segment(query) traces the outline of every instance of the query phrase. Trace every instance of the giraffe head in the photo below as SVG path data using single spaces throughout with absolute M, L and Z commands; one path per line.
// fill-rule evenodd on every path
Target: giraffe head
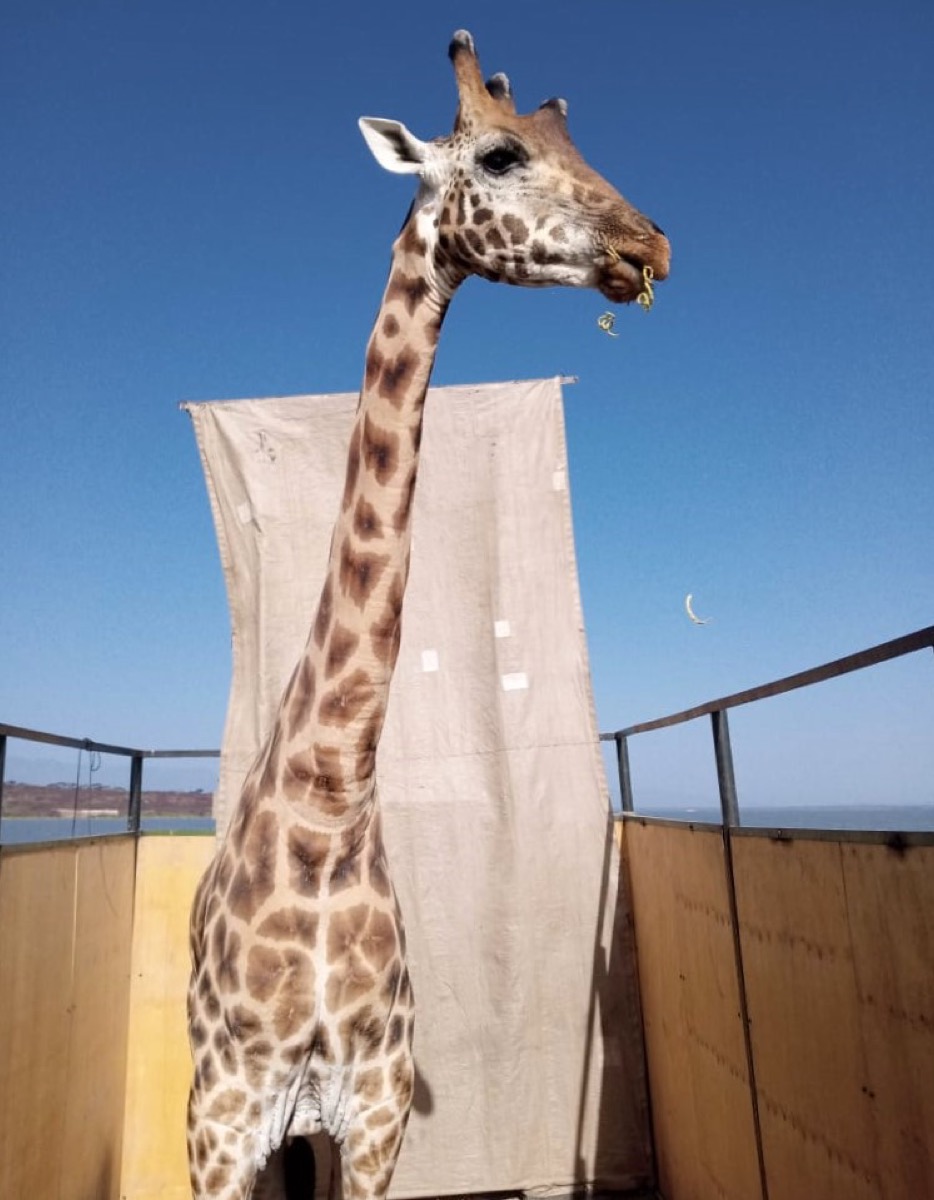
M 584 161 L 567 131 L 567 104 L 561 99 L 548 100 L 530 115 L 517 115 L 507 77 L 498 74 L 484 84 L 471 34 L 461 30 L 454 35 L 449 51 L 457 81 L 460 103 L 451 136 L 423 143 L 399 122 L 361 117 L 360 127 L 379 164 L 394 172 L 416 174 L 421 182 L 413 211 L 420 238 L 427 242 L 440 283 L 451 289 L 469 274 L 518 285 L 594 287 L 614 303 L 634 300 L 643 287 L 643 267 L 650 266 L 657 281 L 668 275 L 670 248 L 666 236 Z

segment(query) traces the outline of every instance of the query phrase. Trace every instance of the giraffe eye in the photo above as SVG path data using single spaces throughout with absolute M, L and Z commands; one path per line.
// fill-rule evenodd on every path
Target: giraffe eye
M 503 175 L 523 161 L 523 157 L 518 150 L 510 146 L 498 146 L 482 155 L 479 161 L 484 170 L 495 175 Z

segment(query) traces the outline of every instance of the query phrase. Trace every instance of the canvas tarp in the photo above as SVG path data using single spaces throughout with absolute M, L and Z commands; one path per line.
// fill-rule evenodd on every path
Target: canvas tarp
M 617 889 L 619 866 L 598 745 L 573 544 L 560 380 L 432 389 L 428 396 L 401 646 L 377 768 L 388 854 L 406 923 L 417 1009 L 415 1050 L 420 1086 L 391 1194 L 410 1197 L 514 1190 L 562 1193 L 582 1183 L 619 1191 L 647 1179 L 650 1161 L 640 1019 L 626 897 Z M 215 811 L 223 829 L 306 636 L 324 577 L 332 524 L 338 509 L 356 395 L 343 394 L 189 405 L 206 476 L 230 600 L 233 637 L 233 678 Z

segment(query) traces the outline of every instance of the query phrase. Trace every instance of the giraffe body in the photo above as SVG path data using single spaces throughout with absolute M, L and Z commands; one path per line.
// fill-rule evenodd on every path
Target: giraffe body
M 423 143 L 397 122 L 362 118 L 361 130 L 379 162 L 391 170 L 419 175 L 418 195 L 394 247 L 389 280 L 367 350 L 365 375 L 350 441 L 345 488 L 331 544 L 327 576 L 308 640 L 244 787 L 223 843 L 196 892 L 191 921 L 192 974 L 187 1005 L 194 1069 L 188 1116 L 189 1163 L 195 1200 L 284 1196 L 283 1147 L 287 1140 L 325 1131 L 340 1148 L 343 1200 L 384 1197 L 398 1156 L 414 1091 L 412 988 L 405 960 L 405 933 L 384 850 L 374 768 L 400 636 L 424 403 L 442 322 L 455 289 L 469 274 L 529 286 L 593 286 L 616 302 L 636 299 L 646 264 L 660 281 L 668 273 L 667 239 L 580 158 L 566 130 L 564 101 L 550 101 L 529 116 L 517 116 L 504 75 L 483 84 L 471 36 L 459 32 L 450 45 L 461 103 L 451 137 Z

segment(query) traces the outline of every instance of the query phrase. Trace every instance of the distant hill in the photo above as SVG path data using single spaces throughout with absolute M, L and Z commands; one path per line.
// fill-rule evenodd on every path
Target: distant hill
M 80 787 L 76 792 L 74 784 L 62 783 L 41 786 L 10 781 L 3 784 L 2 811 L 4 817 L 52 817 L 71 816 L 74 812 L 99 816 L 126 815 L 128 807 L 128 790 L 98 785 Z M 171 791 L 143 790 L 142 795 L 142 813 L 147 816 L 179 816 L 212 817 L 213 793 L 201 791 Z

